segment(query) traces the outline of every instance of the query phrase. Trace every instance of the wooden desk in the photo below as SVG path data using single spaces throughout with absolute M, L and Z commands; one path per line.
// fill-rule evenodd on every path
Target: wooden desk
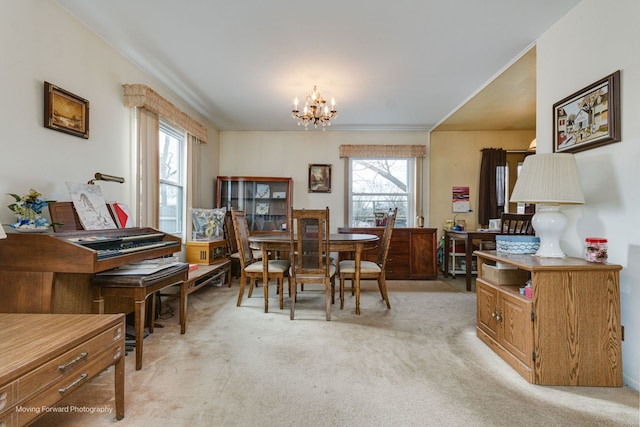
M 362 251 L 375 248 L 379 239 L 378 236 L 370 234 L 362 234 L 332 233 L 329 237 L 330 252 L 353 252 L 354 254 L 356 269 L 355 278 L 356 314 L 360 315 L 360 264 Z M 290 235 L 287 233 L 278 233 L 276 234 L 259 234 L 250 236 L 249 241 L 252 249 L 259 249 L 262 251 L 263 269 L 263 277 L 265 305 L 265 312 L 268 312 L 268 251 L 290 251 Z
M 181 334 L 186 333 L 186 324 L 187 302 L 188 295 L 194 292 L 218 278 L 225 275 L 228 287 L 231 287 L 231 261 L 228 259 L 224 259 L 214 264 L 208 265 L 198 265 L 197 269 L 189 272 L 187 280 L 181 284 L 180 320 L 181 328 Z
M 124 418 L 125 326 L 124 314 L 103 315 L 83 314 L 18 314 L 0 313 L 0 404 L 0 425 L 18 426 L 27 425 L 45 413 L 42 409 L 52 407 L 68 394 L 74 392 L 110 366 L 115 365 L 114 373 L 115 413 L 117 419 Z
M 464 240 L 465 244 L 465 264 L 466 287 L 467 291 L 471 291 L 472 275 L 473 243 L 474 240 L 490 241 L 495 241 L 495 236 L 501 233 L 498 231 L 481 231 L 475 230 L 463 231 L 449 230 L 445 229 L 444 232 L 444 277 L 448 277 L 449 273 L 449 254 L 452 238 Z
M 145 301 L 148 296 L 158 291 L 177 284 L 186 287 L 185 281 L 188 277 L 188 264 L 182 263 L 176 266 L 170 267 L 148 276 L 125 276 L 95 275 L 93 279 L 94 301 L 94 312 L 100 314 L 104 313 L 104 296 L 134 299 L 136 354 L 136 370 L 140 370 L 142 366 L 142 361 L 145 313 Z M 149 325 L 149 332 L 153 334 L 153 320 Z M 153 314 L 156 300 L 151 299 Z M 184 322 L 184 315 L 181 315 L 181 322 Z M 185 292 L 181 290 L 181 296 Z M 183 323 L 180 328 L 185 327 Z

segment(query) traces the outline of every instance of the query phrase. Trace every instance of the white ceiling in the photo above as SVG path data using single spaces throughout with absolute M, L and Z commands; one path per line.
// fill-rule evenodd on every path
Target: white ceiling
M 581 0 L 326 0 L 316 3 L 285 0 L 57 0 L 69 12 L 146 71 L 168 87 L 221 130 L 257 131 L 294 131 L 299 129 L 290 114 L 293 98 L 303 99 L 316 84 L 326 99 L 336 98 L 339 117 L 333 120 L 331 130 L 378 130 L 433 129 L 455 129 L 492 126 L 502 129 L 535 129 L 535 51 L 523 56 L 538 37 Z M 519 68 L 525 75 L 511 71 L 511 77 L 489 83 L 506 69 Z M 449 115 L 473 97 L 473 101 L 455 114 Z M 474 113 L 464 113 L 473 104 Z

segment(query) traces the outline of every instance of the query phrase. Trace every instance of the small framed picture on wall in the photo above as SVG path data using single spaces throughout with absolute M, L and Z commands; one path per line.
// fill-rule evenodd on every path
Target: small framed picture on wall
M 331 169 L 332 165 L 328 164 L 309 164 L 308 192 L 313 193 L 327 193 L 331 192 Z

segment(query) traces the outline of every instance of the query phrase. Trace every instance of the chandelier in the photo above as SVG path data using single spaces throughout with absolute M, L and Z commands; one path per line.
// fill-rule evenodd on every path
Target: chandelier
M 294 108 L 292 111 L 292 117 L 298 120 L 298 125 L 304 125 L 306 131 L 308 128 L 309 124 L 313 124 L 317 129 L 319 123 L 321 124 L 324 131 L 325 126 L 330 126 L 330 120 L 335 117 L 337 117 L 337 112 L 335 108 L 335 99 L 331 98 L 331 109 L 329 107 L 317 88 L 317 86 L 314 86 L 313 91 L 308 95 L 307 95 L 304 108 L 302 112 L 298 109 L 298 98 L 296 97 L 294 101 Z

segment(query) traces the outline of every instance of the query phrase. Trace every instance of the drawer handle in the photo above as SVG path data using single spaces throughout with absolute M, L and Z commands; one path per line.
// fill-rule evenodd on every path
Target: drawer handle
M 65 370 L 72 365 L 78 362 L 82 359 L 86 357 L 89 354 L 86 352 L 82 352 L 80 355 L 71 361 L 64 365 L 59 365 L 58 369 L 61 371 L 63 371 Z
M 72 388 L 77 385 L 83 380 L 88 377 L 88 373 L 84 373 L 80 375 L 80 377 L 73 382 L 68 386 L 65 388 L 60 388 L 58 391 L 63 394 L 65 393 Z

